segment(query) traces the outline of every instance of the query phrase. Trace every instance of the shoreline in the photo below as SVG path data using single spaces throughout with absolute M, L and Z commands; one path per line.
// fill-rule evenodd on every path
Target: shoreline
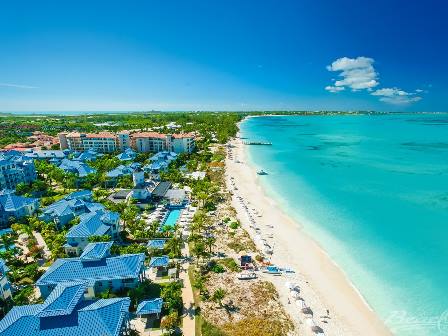
M 275 200 L 267 196 L 265 191 L 260 183 L 254 167 L 246 163 L 247 155 L 245 148 L 240 139 L 234 139 L 228 143 L 232 145 L 233 159 L 226 158 L 226 181 L 228 188 L 233 194 L 232 203 L 237 211 L 237 216 L 242 225 L 260 249 L 260 234 L 274 250 L 271 257 L 272 263 L 280 267 L 292 268 L 296 273 L 286 274 L 281 276 L 263 275 L 276 286 L 281 301 L 294 322 L 301 335 L 314 335 L 299 307 L 295 305 L 285 284 L 286 282 L 297 283 L 300 288 L 300 296 L 313 312 L 313 321 L 328 335 L 391 335 L 391 333 L 368 304 L 362 295 L 338 265 L 316 241 L 303 230 L 303 226 L 289 216 L 280 208 Z M 254 208 L 261 213 L 262 217 L 256 218 L 258 230 L 253 229 L 245 210 L 236 196 L 241 196 L 250 208 Z M 232 190 L 231 177 L 237 188 Z M 325 320 L 328 309 L 331 317 Z M 274 229 L 270 228 L 273 224 Z

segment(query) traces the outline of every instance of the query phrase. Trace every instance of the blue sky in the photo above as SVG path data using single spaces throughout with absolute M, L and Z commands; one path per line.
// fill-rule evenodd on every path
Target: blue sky
M 448 69 L 448 7 L 443 0 L 411 1 L 329 1 L 306 0 L 296 1 L 169 1 L 110 1 L 3 1 L 0 13 L 0 111 L 152 110 L 196 110 L 319 109 L 415 111 L 447 111 Z

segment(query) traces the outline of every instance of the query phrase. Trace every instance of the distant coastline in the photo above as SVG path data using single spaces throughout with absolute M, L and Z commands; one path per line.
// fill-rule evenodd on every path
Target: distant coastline
M 43 117 L 47 116 L 58 117 L 94 116 L 121 115 L 150 114 L 173 113 L 206 113 L 210 112 L 221 113 L 231 113 L 242 114 L 247 117 L 266 116 L 304 115 L 370 115 L 411 114 L 448 114 L 448 112 L 412 112 L 390 111 L 385 112 L 381 111 L 332 111 L 328 110 L 316 111 L 308 111 L 304 110 L 292 111 L 294 110 L 288 111 L 275 110 L 269 111 L 257 110 L 251 111 L 214 111 L 209 110 L 193 111 L 195 110 L 187 111 L 180 110 L 162 111 L 153 110 L 141 111 L 136 111 L 129 110 L 125 111 L 0 111 L 0 117 L 20 116 L 21 117 Z

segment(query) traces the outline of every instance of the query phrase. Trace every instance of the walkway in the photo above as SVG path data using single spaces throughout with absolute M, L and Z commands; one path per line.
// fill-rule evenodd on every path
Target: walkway
M 41 234 L 39 232 L 33 231 L 33 235 L 36 239 L 38 246 L 42 247 L 45 259 L 48 260 L 51 258 L 51 253 Z
M 190 265 L 188 261 L 185 261 L 182 265 L 179 277 L 183 282 L 182 294 L 182 298 L 184 306 L 183 315 L 182 327 L 182 331 L 184 336 L 195 336 L 195 310 L 193 293 L 192 288 L 188 274 L 188 269 Z M 182 255 L 187 258 L 189 257 L 189 253 L 188 244 L 185 244 L 182 250 Z

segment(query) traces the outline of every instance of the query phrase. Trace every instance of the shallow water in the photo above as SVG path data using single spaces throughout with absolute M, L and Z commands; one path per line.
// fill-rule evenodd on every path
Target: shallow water
M 448 300 L 445 295 L 448 282 L 448 151 L 448 114 L 430 114 L 424 115 L 339 116 L 297 116 L 248 118 L 241 126 L 242 136 L 252 140 L 272 142 L 273 146 L 248 146 L 249 161 L 259 169 L 265 169 L 269 175 L 259 177 L 268 193 L 275 198 L 288 214 L 303 223 L 305 228 L 342 268 L 370 305 L 397 335 L 448 335 L 448 320 L 443 313 L 448 309 Z

